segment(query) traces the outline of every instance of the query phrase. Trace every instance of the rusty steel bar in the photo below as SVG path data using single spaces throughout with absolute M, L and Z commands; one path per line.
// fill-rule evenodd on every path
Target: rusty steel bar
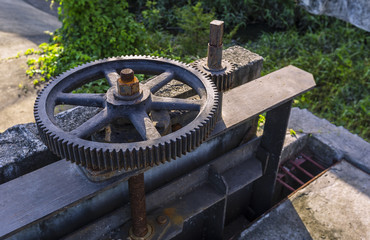
M 144 174 L 143 173 L 129 178 L 128 182 L 129 190 L 129 195 L 131 207 L 132 227 L 133 232 L 135 236 L 141 237 L 145 236 L 148 231 L 147 225 L 146 212 L 145 192 L 144 185 Z
M 278 182 L 288 189 L 293 192 L 295 191 L 295 189 L 283 181 L 279 178 L 277 178 L 277 182 Z
M 289 176 L 300 184 L 302 185 L 305 183 L 302 181 L 292 173 L 285 167 L 280 167 L 284 173 L 288 174 Z
M 306 170 L 304 169 L 298 164 L 293 161 L 291 161 L 292 164 L 301 171 L 308 176 L 308 177 L 313 178 L 314 176 Z
M 306 160 L 310 162 L 322 170 L 325 170 L 325 168 L 321 165 L 315 161 L 313 159 L 302 153 L 301 156 Z

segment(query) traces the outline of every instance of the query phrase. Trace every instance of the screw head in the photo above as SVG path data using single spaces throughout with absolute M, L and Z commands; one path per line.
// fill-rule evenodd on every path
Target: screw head
M 158 223 L 158 224 L 162 225 L 166 223 L 167 223 L 167 217 L 163 215 L 161 215 L 157 217 L 156 220 Z

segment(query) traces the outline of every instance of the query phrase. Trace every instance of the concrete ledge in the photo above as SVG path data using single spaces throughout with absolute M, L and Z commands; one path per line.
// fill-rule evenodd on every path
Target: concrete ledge
M 51 153 L 41 141 L 39 137 L 37 129 L 34 123 L 13 126 L 0 135 L 0 184 L 39 168 L 57 160 L 57 157 Z
M 41 140 L 35 123 L 29 123 L 27 124 L 22 124 L 14 126 L 8 129 L 3 133 L 0 134 L 0 184 L 11 180 L 42 167 L 59 160 L 59 158 L 50 151 L 48 149 Z M 57 122 L 60 128 L 66 131 L 69 131 L 79 125 L 85 120 L 97 113 L 97 108 L 77 107 L 63 112 L 57 115 Z

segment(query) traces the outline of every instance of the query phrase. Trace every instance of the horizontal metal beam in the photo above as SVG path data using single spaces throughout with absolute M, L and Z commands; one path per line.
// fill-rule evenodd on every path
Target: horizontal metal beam
M 251 118 L 252 117 L 275 108 L 301 94 L 311 89 L 316 86 L 314 79 L 312 74 L 298 68 L 291 65 L 237 87 L 229 91 L 224 93 L 222 105 L 222 118 L 224 123 L 224 127 L 228 128 L 240 123 Z

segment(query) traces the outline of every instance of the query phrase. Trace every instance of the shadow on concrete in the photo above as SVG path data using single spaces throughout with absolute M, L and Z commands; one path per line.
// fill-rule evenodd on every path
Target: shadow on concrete
M 287 200 L 261 217 L 242 233 L 241 234 L 239 240 L 258 240 L 263 239 L 290 240 L 294 239 L 311 240 L 313 239 L 310 234 L 302 220 L 291 202 Z

